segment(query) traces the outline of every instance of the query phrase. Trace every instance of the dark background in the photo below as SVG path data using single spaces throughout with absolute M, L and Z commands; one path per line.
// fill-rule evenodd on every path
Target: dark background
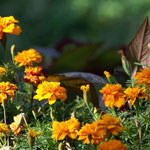
M 81 71 L 92 72 L 97 74 L 101 74 L 104 70 L 108 70 L 112 71 L 116 66 L 120 66 L 120 56 L 116 53 L 123 45 L 127 45 L 129 43 L 144 20 L 146 16 L 150 16 L 150 0 L 0 0 L 0 15 L 1 17 L 13 15 L 16 19 L 20 21 L 19 25 L 21 26 L 23 32 L 19 36 L 13 35 L 8 35 L 8 42 L 7 46 L 8 54 L 9 56 L 9 49 L 12 44 L 16 44 L 17 50 L 20 51 L 31 48 L 35 48 L 39 51 L 44 55 L 44 63 L 49 73 L 56 73 L 74 71 Z M 96 51 L 93 50 L 93 55 L 89 54 L 86 59 L 84 64 L 78 64 L 76 67 L 76 63 L 73 59 L 74 55 L 71 51 L 83 51 L 81 50 L 76 50 L 79 46 L 83 45 L 87 45 L 89 43 L 97 43 L 103 41 L 103 45 L 98 47 Z M 87 55 L 85 51 L 77 53 L 76 58 L 82 59 L 83 55 Z M 1 61 L 3 58 L 3 54 L 2 47 L 0 47 L 1 56 L 0 54 Z M 65 54 L 64 51 L 70 51 L 70 54 Z M 62 60 L 67 60 L 66 63 Z M 68 56 L 68 59 L 64 58 Z M 63 54 L 63 59 L 61 58 Z

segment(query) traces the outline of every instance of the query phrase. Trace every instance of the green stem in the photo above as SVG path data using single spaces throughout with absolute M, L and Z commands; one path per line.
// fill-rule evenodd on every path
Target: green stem
M 2 45 L 4 52 L 4 61 L 6 64 L 7 58 L 6 45 L 7 40 L 7 36 L 4 32 L 2 39 L 0 41 Z
M 112 113 L 115 117 L 117 117 L 116 108 L 113 106 L 111 109 Z
M 0 40 L 3 47 L 4 53 L 4 60 L 6 64 L 7 61 L 7 55 L 6 46 L 7 38 L 6 34 L 3 34 L 3 38 Z
M 6 111 L 5 104 L 2 104 L 4 113 L 4 123 L 7 124 L 6 119 Z
M 4 139 L 3 141 L 2 136 L 0 136 L 0 139 L 3 146 L 4 143 Z
M 7 137 L 7 144 L 9 147 L 9 137 Z
M 50 116 L 52 120 L 52 123 L 54 121 L 53 110 L 52 106 L 50 106 Z
M 86 105 L 90 113 L 93 117 L 94 120 L 97 121 L 97 119 L 91 110 L 89 106 L 88 102 L 86 102 Z
M 32 84 L 26 83 L 24 84 L 27 84 L 28 88 L 27 89 L 28 94 L 29 92 L 28 105 L 29 103 L 31 113 L 32 113 L 33 99 L 33 95 L 32 88 L 33 88 Z
M 141 147 L 142 143 L 142 138 L 141 134 L 142 130 L 141 132 L 141 127 L 137 119 L 138 117 L 137 113 L 135 117 L 134 116 L 135 120 L 134 118 L 135 124 L 136 126 L 138 131 L 140 143 L 139 141 L 139 147 Z
M 7 55 L 6 46 L 7 45 L 3 46 L 4 50 L 4 60 L 6 64 L 7 61 Z
M 5 147 L 7 143 L 6 136 L 4 136 L 4 145 Z
M 133 106 L 135 110 L 136 116 L 138 119 L 139 114 L 138 109 L 136 105 L 133 105 Z
M 87 98 L 87 92 L 84 92 L 83 95 L 84 100 L 87 107 L 91 115 L 96 122 L 97 119 L 95 115 L 91 110 L 88 103 Z
M 150 122 L 148 118 L 148 121 L 147 121 L 144 133 L 143 137 L 146 136 L 147 130 L 148 130 L 149 122 Z
M 33 98 L 32 87 L 33 87 L 31 83 L 30 86 L 30 107 L 32 111 L 33 102 Z

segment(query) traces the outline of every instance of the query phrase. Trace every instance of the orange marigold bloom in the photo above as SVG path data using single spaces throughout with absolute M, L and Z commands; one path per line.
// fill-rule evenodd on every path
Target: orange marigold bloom
M 147 86 L 149 89 L 150 91 L 150 68 L 146 68 L 148 69 L 141 69 L 139 73 L 138 71 L 134 77 L 135 80 L 138 80 L 136 82 L 139 84 L 143 84 Z
M 67 127 L 65 122 L 62 122 L 54 121 L 52 125 L 52 129 L 54 130 L 52 137 L 53 138 L 57 140 L 55 141 L 59 140 L 63 140 L 67 135 L 68 128 Z
M 0 75 L 5 75 L 6 69 L 4 67 L 0 67 Z
M 107 141 L 109 142 L 104 142 L 104 143 L 99 145 L 99 150 L 125 150 L 128 148 L 119 140 L 114 140 L 116 139 L 112 140 Z
M 102 90 L 100 90 L 100 93 L 104 94 L 103 95 L 103 100 L 105 104 L 106 107 L 111 107 L 115 106 L 119 108 L 125 104 L 125 94 L 123 92 L 122 86 L 119 84 L 106 84 L 105 87 L 102 88 Z
M 34 99 L 38 99 L 40 101 L 44 99 L 48 99 L 49 104 L 51 105 L 56 102 L 56 99 L 60 99 L 61 101 L 65 101 L 67 99 L 66 90 L 65 88 L 60 86 L 60 82 L 52 82 L 44 81 L 40 84 L 39 84 L 36 91 L 37 95 L 34 96 Z
M 40 136 L 40 132 L 36 132 L 33 130 L 29 129 L 29 134 L 28 132 L 29 136 L 34 137 L 38 136 L 39 134 Z
M 98 122 L 100 121 L 95 121 L 97 122 L 94 122 L 91 124 L 86 123 L 79 131 L 78 133 L 79 137 L 78 140 L 83 140 L 83 144 L 84 143 L 90 144 L 90 143 L 98 145 L 99 143 L 105 139 L 106 130 L 102 128 L 100 124 Z
M 70 138 L 75 139 L 77 135 L 77 131 L 78 131 L 80 126 L 80 122 L 75 118 L 71 118 L 71 119 L 65 122 L 67 124 L 68 130 L 68 134 L 67 134 Z
M 146 92 L 146 88 L 144 87 L 143 86 L 140 90 L 139 87 L 132 88 L 128 87 L 124 92 L 126 94 L 130 104 L 133 105 L 134 105 L 135 101 L 139 98 L 148 98 L 148 94 Z
M 25 70 L 26 75 L 24 77 L 23 81 L 26 82 L 31 83 L 32 85 L 32 83 L 36 86 L 42 81 L 46 80 L 46 77 L 42 74 L 41 69 L 42 71 L 42 67 L 40 66 L 36 66 L 38 67 L 26 67 Z
M 3 103 L 4 105 L 5 99 L 7 102 L 8 96 L 8 95 L 12 98 L 10 99 L 14 99 L 14 95 L 16 90 L 17 90 L 17 86 L 8 82 L 1 82 L 0 85 L 0 103 Z
M 10 132 L 8 126 L 2 123 L 0 123 L 0 135 L 2 133 L 6 133 Z
M 105 130 L 110 132 L 110 133 L 114 135 L 118 135 L 118 132 L 125 130 L 123 129 L 125 128 L 120 125 L 121 121 L 120 121 L 119 117 L 114 117 L 108 114 L 104 114 L 101 119 L 101 120 L 98 121 L 99 127 L 105 129 Z
M 16 19 L 12 16 L 8 17 L 1 17 L 0 15 L 0 39 L 2 39 L 4 34 L 7 33 L 18 35 L 21 33 L 19 32 L 22 32 L 20 27 L 14 23 L 19 23 L 19 21 L 18 20 L 14 20 Z
M 29 49 L 27 50 L 23 50 L 22 52 L 18 52 L 18 56 L 17 54 L 14 58 L 15 62 L 15 64 L 19 64 L 19 67 L 29 65 L 27 66 L 32 66 L 33 64 L 33 62 L 40 63 L 42 60 L 42 56 L 39 54 L 41 53 L 39 53 L 34 49 Z
M 72 139 L 75 139 L 77 135 L 77 131 L 79 130 L 80 123 L 76 118 L 72 118 L 69 120 L 64 122 L 64 121 L 62 122 L 54 121 L 52 125 L 52 129 L 54 130 L 52 137 L 53 138 L 57 140 L 55 141 L 62 140 L 67 136 L 68 136 Z

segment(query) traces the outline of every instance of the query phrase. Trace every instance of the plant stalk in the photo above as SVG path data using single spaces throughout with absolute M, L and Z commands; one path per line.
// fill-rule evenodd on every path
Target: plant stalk
M 87 92 L 85 90 L 83 93 L 83 97 L 86 105 L 90 113 L 95 121 L 97 120 L 96 115 L 95 117 L 95 113 L 94 115 L 90 108 L 87 100 Z
M 6 119 L 6 110 L 4 102 L 2 105 L 3 106 L 4 118 L 4 123 L 7 124 Z

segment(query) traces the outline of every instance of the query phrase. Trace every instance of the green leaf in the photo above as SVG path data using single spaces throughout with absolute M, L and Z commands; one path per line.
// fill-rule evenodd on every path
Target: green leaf
M 90 44 L 82 45 L 81 45 L 77 47 L 67 51 L 64 51 L 64 52 L 58 60 L 53 66 L 52 70 L 51 71 L 55 73 L 59 73 L 71 71 L 79 71 L 83 70 L 90 60 L 95 54 L 97 50 L 101 47 L 103 43 L 101 42 L 97 43 Z

